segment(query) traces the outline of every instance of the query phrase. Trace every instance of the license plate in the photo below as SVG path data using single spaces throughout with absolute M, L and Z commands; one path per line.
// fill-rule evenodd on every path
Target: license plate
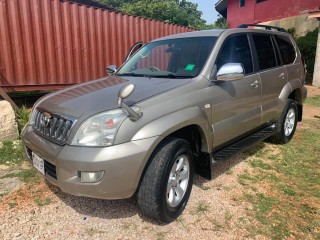
M 32 153 L 33 166 L 40 172 L 44 175 L 45 175 L 44 164 L 44 160 L 40 157 L 34 153 Z

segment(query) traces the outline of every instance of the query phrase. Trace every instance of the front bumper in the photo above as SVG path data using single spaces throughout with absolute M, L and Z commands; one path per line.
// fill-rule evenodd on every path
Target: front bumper
M 57 145 L 41 137 L 34 132 L 31 126 L 27 126 L 22 133 L 22 140 L 29 160 L 32 161 L 30 153 L 33 152 L 45 160 L 51 167 L 55 167 L 56 175 L 56 179 L 46 172 L 45 178 L 51 183 L 60 187 L 63 192 L 78 196 L 83 196 L 106 199 L 118 199 L 127 198 L 133 195 L 138 185 L 145 165 L 154 148 L 159 141 L 159 137 L 154 137 L 125 143 L 118 145 L 107 147 L 88 147 L 72 146 L 68 145 L 62 146 Z M 91 172 L 98 171 L 104 171 L 104 176 L 98 183 L 82 183 L 79 173 L 81 171 Z

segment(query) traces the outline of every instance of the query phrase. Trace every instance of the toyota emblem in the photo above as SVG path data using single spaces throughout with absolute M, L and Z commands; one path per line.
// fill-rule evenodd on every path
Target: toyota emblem
M 50 113 L 44 112 L 42 115 L 40 120 L 41 126 L 45 128 L 48 127 L 51 121 L 52 115 Z

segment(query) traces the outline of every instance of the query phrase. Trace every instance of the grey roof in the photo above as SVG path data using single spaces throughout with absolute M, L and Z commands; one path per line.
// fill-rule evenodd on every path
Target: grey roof
M 183 38 L 194 37 L 198 37 L 215 36 L 220 36 L 222 32 L 223 32 L 227 29 L 216 29 L 212 30 L 207 30 L 197 31 L 182 33 L 168 36 L 156 39 L 155 41 L 171 39 Z
M 223 17 L 227 18 L 227 14 L 228 0 L 219 0 L 215 5 L 216 12 L 217 10 Z

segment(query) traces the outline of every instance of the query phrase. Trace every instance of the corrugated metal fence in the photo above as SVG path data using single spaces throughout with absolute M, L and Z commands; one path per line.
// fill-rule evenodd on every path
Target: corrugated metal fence
M 0 86 L 8 91 L 27 90 L 53 89 L 98 78 L 104 76 L 106 66 L 112 64 L 121 65 L 131 45 L 138 41 L 146 42 L 162 36 L 194 30 L 194 29 L 133 16 L 58 0 L 0 0 Z

